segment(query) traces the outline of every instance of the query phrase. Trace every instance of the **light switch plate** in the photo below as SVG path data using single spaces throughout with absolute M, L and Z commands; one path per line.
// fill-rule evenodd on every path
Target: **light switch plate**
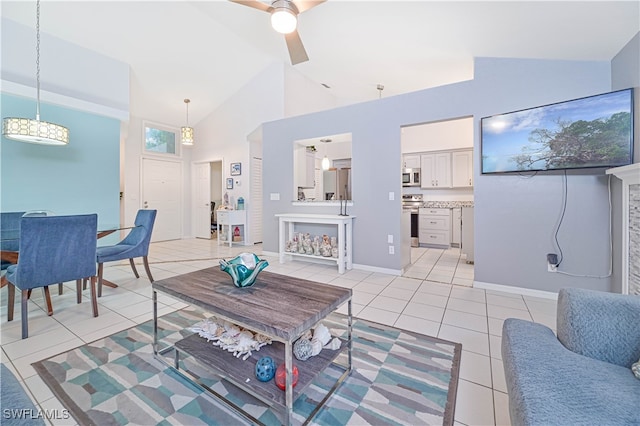
M 393 244 L 393 236 L 394 235 L 390 234 L 388 236 L 388 244 Z
M 273 201 L 279 201 L 280 199 L 280 194 L 278 193 L 270 193 L 270 200 Z
M 391 201 L 395 200 L 395 193 L 393 192 L 389 192 L 389 200 Z

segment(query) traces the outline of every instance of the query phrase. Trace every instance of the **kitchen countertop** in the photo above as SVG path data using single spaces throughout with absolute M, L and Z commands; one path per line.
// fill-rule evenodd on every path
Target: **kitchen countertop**
M 425 201 L 423 207 L 428 208 L 453 208 L 470 207 L 474 207 L 474 201 Z

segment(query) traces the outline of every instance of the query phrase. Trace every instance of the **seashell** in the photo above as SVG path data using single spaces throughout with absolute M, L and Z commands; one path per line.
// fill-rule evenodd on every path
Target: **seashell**
M 319 354 L 321 351 L 323 347 L 321 342 L 320 341 L 316 339 L 312 339 L 311 342 L 312 349 L 311 356 L 315 356 Z
M 636 378 L 640 379 L 640 359 L 639 361 L 633 364 L 632 365 L 631 369 Z
M 332 350 L 335 350 L 340 349 L 341 345 L 341 342 L 339 338 L 336 337 L 332 339 L 331 342 L 324 346 L 324 348 Z
M 331 335 L 327 327 L 322 324 L 320 324 L 315 328 L 313 337 L 321 342 L 323 346 L 327 344 L 331 339 Z
M 311 340 L 313 336 L 312 337 L 312 332 L 311 330 L 307 330 L 307 331 L 303 333 L 300 337 L 300 339 L 304 339 Z
M 293 349 L 293 353 L 296 358 L 301 361 L 307 360 L 312 354 L 312 346 L 310 341 L 306 339 L 298 339 L 294 344 Z

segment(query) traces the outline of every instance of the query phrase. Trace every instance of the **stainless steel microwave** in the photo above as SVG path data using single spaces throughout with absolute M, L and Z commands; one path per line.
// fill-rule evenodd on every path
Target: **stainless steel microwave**
M 419 187 L 421 184 L 421 174 L 420 169 L 414 168 L 404 168 L 402 174 L 402 183 L 403 187 Z

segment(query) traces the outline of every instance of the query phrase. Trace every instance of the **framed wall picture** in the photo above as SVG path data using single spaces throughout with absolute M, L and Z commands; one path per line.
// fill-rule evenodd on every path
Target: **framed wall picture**
M 233 178 L 227 178 L 226 181 L 226 189 L 233 189 L 233 187 L 234 183 Z
M 229 173 L 233 176 L 237 176 L 241 175 L 241 163 L 231 163 L 231 173 Z

